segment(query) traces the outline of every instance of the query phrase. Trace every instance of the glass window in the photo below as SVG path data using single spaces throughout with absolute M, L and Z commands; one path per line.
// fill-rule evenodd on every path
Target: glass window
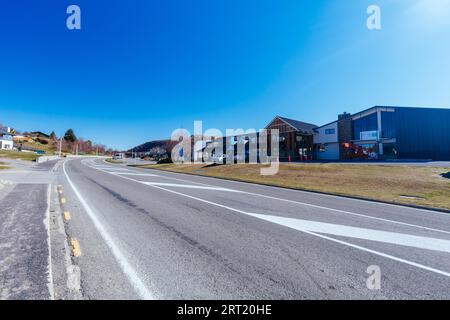
M 325 133 L 326 135 L 330 135 L 335 134 L 335 129 L 333 128 L 329 129 L 325 129 Z

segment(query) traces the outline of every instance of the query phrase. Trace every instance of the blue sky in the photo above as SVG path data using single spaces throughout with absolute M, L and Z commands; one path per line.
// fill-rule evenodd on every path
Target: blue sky
M 174 129 L 181 127 L 193 131 L 193 120 L 203 120 L 204 128 L 263 128 L 276 114 L 318 124 L 333 121 L 341 111 L 356 112 L 374 105 L 450 107 L 450 0 L 225 0 L 145 0 L 129 1 L 109 0 L 33 1 L 2 1 L 0 8 L 0 122 L 24 130 L 56 131 L 59 136 L 68 128 L 73 128 L 77 135 L 120 149 L 126 149 L 149 140 L 167 138 Z M 371 4 L 380 5 L 382 12 L 382 31 L 369 31 L 366 27 L 366 8 Z M 82 30 L 72 32 L 66 28 L 66 8 L 71 4 L 79 5 L 82 12 Z

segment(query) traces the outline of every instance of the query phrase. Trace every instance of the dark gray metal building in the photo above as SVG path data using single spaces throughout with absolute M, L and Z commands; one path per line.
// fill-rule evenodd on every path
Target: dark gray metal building
M 387 159 L 450 160 L 450 109 L 380 106 L 376 106 L 355 114 L 342 117 L 338 121 L 338 130 L 347 133 L 339 136 L 339 142 L 343 147 L 341 154 L 341 159 L 355 158 L 355 153 L 368 158 Z
M 421 159 L 444 160 L 450 160 L 450 109 L 414 108 L 403 108 L 399 107 L 395 109 L 396 145 L 400 159 Z

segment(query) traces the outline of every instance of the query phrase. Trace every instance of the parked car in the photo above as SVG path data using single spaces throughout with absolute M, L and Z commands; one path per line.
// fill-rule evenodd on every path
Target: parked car
M 218 164 L 224 164 L 226 159 L 226 154 L 213 154 L 211 158 L 212 162 Z

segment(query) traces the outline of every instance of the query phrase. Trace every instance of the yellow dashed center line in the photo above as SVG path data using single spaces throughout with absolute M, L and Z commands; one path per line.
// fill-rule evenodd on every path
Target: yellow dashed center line
M 61 198 L 61 202 L 62 204 L 66 203 L 66 199 L 65 198 Z
M 81 256 L 81 248 L 79 243 L 77 239 L 72 238 L 71 241 L 72 250 L 73 254 L 74 257 L 78 257 Z
M 64 219 L 67 221 L 71 220 L 71 215 L 69 211 L 65 211 L 64 214 Z

